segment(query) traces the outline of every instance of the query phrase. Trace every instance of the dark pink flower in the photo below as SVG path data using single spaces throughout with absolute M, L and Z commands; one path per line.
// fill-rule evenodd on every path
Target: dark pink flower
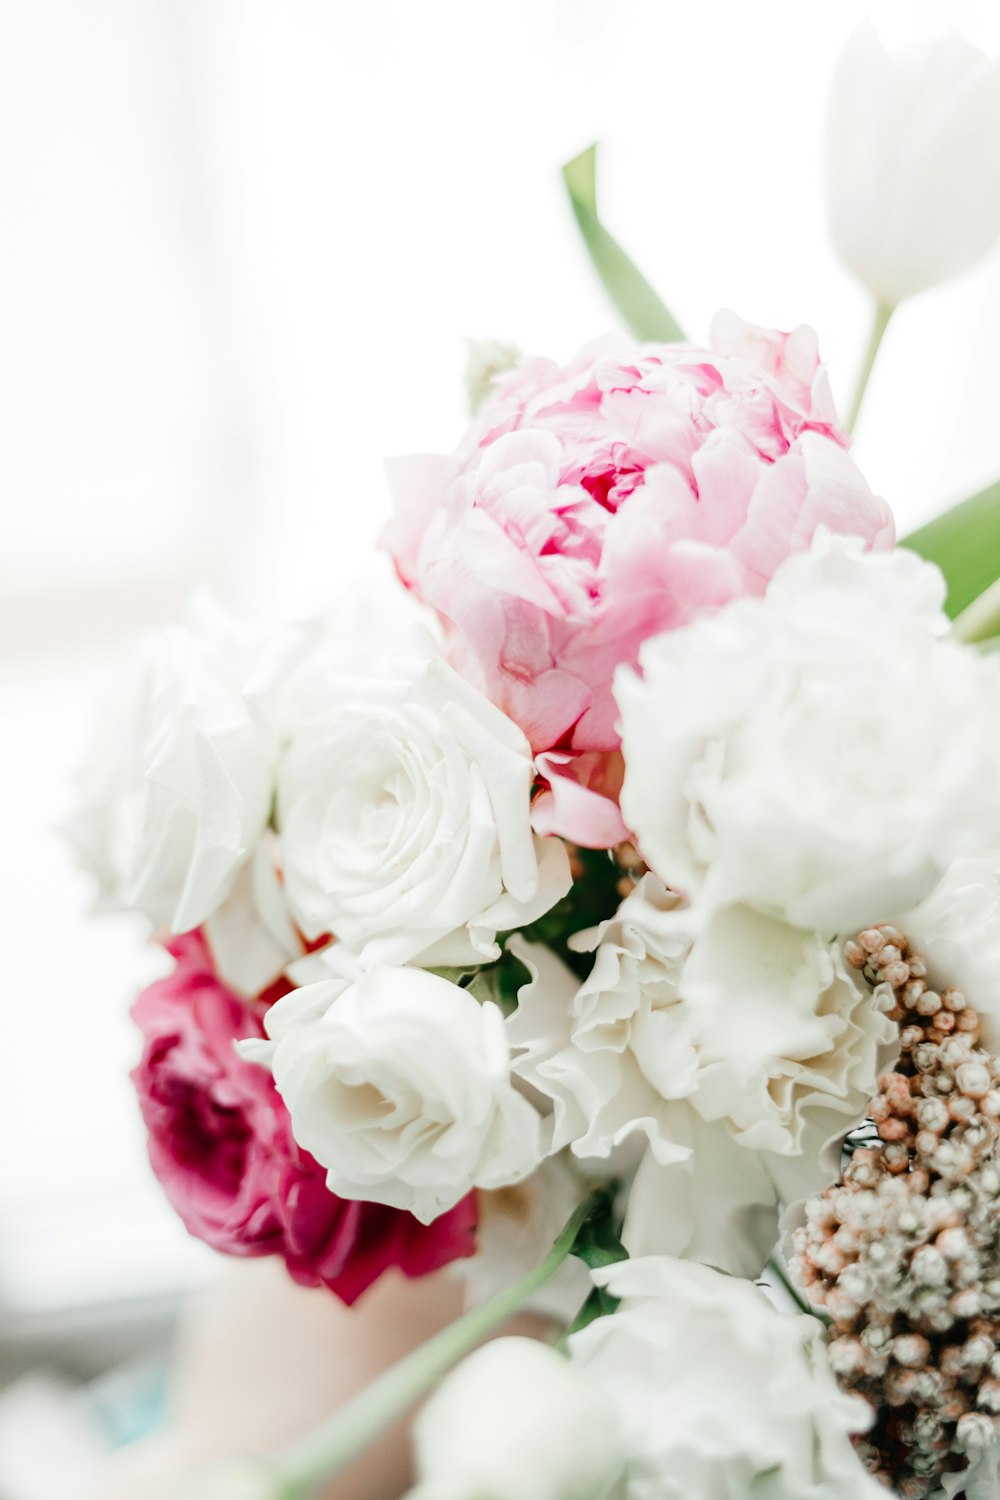
M 149 1159 L 171 1203 L 191 1233 L 223 1253 L 239 1256 L 282 1255 L 294 1280 L 307 1285 L 326 1285 L 349 1304 L 393 1265 L 409 1276 L 420 1276 L 475 1250 L 476 1207 L 472 1195 L 427 1227 L 407 1213 L 378 1205 L 340 1199 L 327 1189 L 324 1169 L 293 1139 L 288 1113 L 266 1070 L 239 1057 L 232 1044 L 238 1039 L 263 1036 L 262 1008 L 248 1005 L 221 985 L 200 932 L 191 932 L 168 942 L 177 965 L 169 976 L 145 989 L 132 1010 L 145 1040 L 141 1061 L 132 1075 L 149 1135 Z

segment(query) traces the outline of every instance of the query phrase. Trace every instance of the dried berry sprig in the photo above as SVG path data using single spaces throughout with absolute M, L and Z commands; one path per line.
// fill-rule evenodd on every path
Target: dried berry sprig
M 869 1470 L 904 1500 L 924 1500 L 939 1493 L 943 1476 L 961 1469 L 1000 1437 L 1000 1175 L 994 1156 L 1000 1129 L 1000 1062 L 979 1046 L 979 1016 L 954 987 L 937 992 L 928 984 L 925 964 L 898 929 L 881 925 L 864 931 L 846 947 L 847 959 L 865 977 L 900 1028 L 900 1057 L 893 1071 L 881 1075 L 868 1109 L 881 1143 L 856 1150 L 837 1184 L 806 1202 L 804 1223 L 793 1234 L 788 1270 L 807 1298 L 830 1317 L 830 1360 L 841 1386 L 864 1396 L 873 1407 L 873 1426 L 857 1447 Z

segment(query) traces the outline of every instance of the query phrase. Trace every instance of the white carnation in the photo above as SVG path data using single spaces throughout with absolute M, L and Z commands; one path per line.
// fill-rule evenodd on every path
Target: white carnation
M 289 1111 L 295 1138 L 326 1168 L 328 1185 L 339 1197 L 388 1204 L 430 1222 L 460 1201 L 473 1187 L 497 1188 L 523 1179 L 541 1160 L 539 1116 L 512 1085 L 502 1012 L 490 1002 L 480 1005 L 465 989 L 423 970 L 374 965 L 353 979 L 349 975 L 294 990 L 269 1010 L 265 1023 L 272 1041 L 240 1043 L 242 1055 L 268 1064 Z
M 419 1481 L 408 1500 L 604 1500 L 622 1469 L 622 1455 L 604 1393 L 582 1376 L 569 1360 L 543 1344 L 524 1338 L 506 1337 L 479 1348 L 447 1376 L 414 1422 L 414 1437 Z
M 221 906 L 256 849 L 268 821 L 273 792 L 276 743 L 249 712 L 241 692 L 256 658 L 256 645 L 240 639 L 221 613 L 204 616 L 200 630 L 175 628 L 148 642 L 128 666 L 119 696 L 109 705 L 78 778 L 78 808 L 67 830 L 86 864 L 97 875 L 104 906 L 140 910 L 161 931 L 184 932 L 202 923 Z
M 647 859 L 664 881 L 705 905 L 750 904 L 801 927 L 829 933 L 857 929 L 921 900 L 955 856 L 1000 843 L 1000 778 L 996 773 L 996 746 L 1000 739 L 1000 662 L 946 638 L 940 572 L 903 549 L 888 555 L 864 554 L 859 544 L 821 534 L 810 553 L 792 558 L 777 571 L 764 599 L 738 601 L 681 629 L 647 640 L 640 653 L 641 677 L 625 668 L 616 677 L 626 767 L 621 807 Z
M 567 853 L 559 840 L 535 838 L 529 825 L 533 768 L 529 743 L 510 720 L 440 661 L 401 663 L 394 676 L 373 680 L 354 678 L 331 684 L 326 710 L 294 736 L 279 773 L 279 817 L 290 906 L 304 933 L 313 940 L 328 932 L 362 953 L 366 961 L 444 966 L 486 962 L 499 957 L 496 933 L 531 923 L 566 893 L 571 882 Z
M 570 1145 L 576 1155 L 606 1157 L 630 1135 L 644 1133 L 657 1160 L 665 1164 L 690 1156 L 688 1111 L 693 1109 L 707 1122 L 724 1121 L 735 1140 L 750 1149 L 792 1155 L 802 1152 L 806 1121 L 821 1118 L 827 1137 L 849 1128 L 861 1114 L 894 1029 L 877 1002 L 844 963 L 838 947 L 743 906 L 713 911 L 701 926 L 655 876 L 647 874 L 611 920 L 573 942 L 578 948 L 597 948 L 593 970 L 581 985 L 543 949 L 514 947 L 535 972 L 535 980 L 520 992 L 518 1009 L 508 1023 L 518 1072 L 553 1102 L 553 1150 Z
M 765 1496 L 770 1500 L 874 1500 L 885 1493 L 863 1468 L 852 1447 L 849 1435 L 866 1429 L 871 1414 L 864 1401 L 840 1393 L 828 1366 L 821 1328 L 815 1319 L 778 1313 L 758 1288 L 700 1265 L 660 1257 L 617 1263 L 594 1273 L 594 1279 L 624 1301 L 617 1312 L 592 1323 L 568 1341 L 573 1364 L 603 1392 L 622 1437 L 628 1469 L 620 1500 L 688 1500 L 694 1496 Z

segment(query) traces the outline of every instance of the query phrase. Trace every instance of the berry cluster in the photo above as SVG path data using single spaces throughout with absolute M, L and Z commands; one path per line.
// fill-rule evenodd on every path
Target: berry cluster
M 830 1318 L 830 1362 L 842 1386 L 864 1396 L 873 1407 L 873 1425 L 858 1449 L 868 1468 L 903 1500 L 923 1500 L 938 1493 L 944 1475 L 962 1470 L 1000 1435 L 1000 1170 L 993 1156 L 1000 1128 L 1000 1062 L 979 1045 L 979 1016 L 957 989 L 932 990 L 923 961 L 896 928 L 882 926 L 864 931 L 847 946 L 847 960 L 864 974 L 877 999 L 900 1025 L 900 1056 L 894 1070 L 881 1075 L 868 1110 L 882 1144 L 855 1151 L 838 1184 L 806 1202 L 804 1223 L 793 1234 L 789 1269 L 807 1298 Z

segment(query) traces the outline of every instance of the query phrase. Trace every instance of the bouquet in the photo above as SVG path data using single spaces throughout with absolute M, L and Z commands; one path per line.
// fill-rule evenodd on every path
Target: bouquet
M 705 344 L 689 340 L 599 218 L 593 150 L 565 169 L 579 229 L 632 334 L 590 344 L 566 365 L 492 345 L 474 351 L 472 424 L 454 452 L 392 465 L 395 511 L 383 541 L 396 573 L 374 572 L 323 616 L 265 634 L 202 603 L 188 624 L 144 646 L 85 766 L 75 834 L 108 903 L 145 912 L 173 967 L 135 1002 L 142 1052 L 134 1076 L 154 1170 L 189 1231 L 228 1255 L 281 1257 L 293 1278 L 352 1303 L 390 1269 L 415 1278 L 449 1265 L 465 1276 L 470 1310 L 297 1448 L 206 1474 L 199 1495 L 306 1496 L 432 1386 L 416 1428 L 419 1500 L 707 1500 L 710 1495 L 808 1500 L 1000 1494 L 1000 658 L 1000 486 L 987 490 L 903 541 L 852 457 L 849 433 L 889 318 L 903 299 L 972 262 L 1000 232 L 999 68 L 956 41 L 890 55 L 863 29 L 840 62 L 831 117 L 830 198 L 837 247 L 875 296 L 872 340 L 849 421 L 838 417 L 811 328 L 781 333 L 720 313 Z M 554 1343 L 484 1338 L 527 1302 L 552 1318 Z

